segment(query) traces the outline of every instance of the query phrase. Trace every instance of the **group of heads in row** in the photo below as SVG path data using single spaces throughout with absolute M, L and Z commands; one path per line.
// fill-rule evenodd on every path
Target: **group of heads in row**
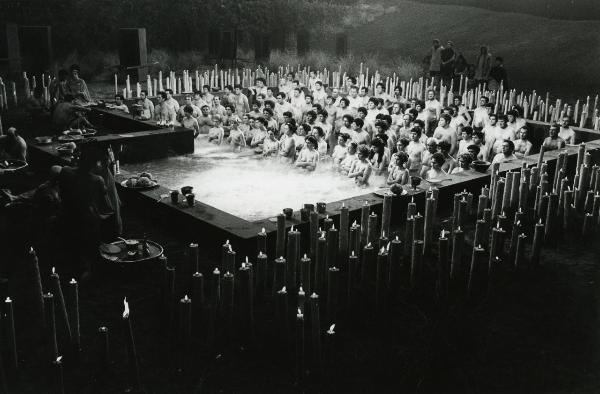
M 388 175 L 396 164 L 394 153 L 405 152 L 409 159 L 402 164 L 409 172 L 426 175 L 434 166 L 430 159 L 434 153 L 441 153 L 436 158 L 445 162 L 439 167 L 443 173 L 468 169 L 472 160 L 493 161 L 509 161 L 531 153 L 532 145 L 525 120 L 521 117 L 522 109 L 517 104 L 504 114 L 494 114 L 495 105 L 490 103 L 488 97 L 482 96 L 478 106 L 471 115 L 459 96 L 454 96 L 453 105 L 445 107 L 438 101 L 434 90 L 428 90 L 424 100 L 403 98 L 401 87 L 396 86 L 392 95 L 387 94 L 383 83 L 376 84 L 370 97 L 368 87 L 357 87 L 351 77 L 348 82 L 348 94 L 343 97 L 339 89 L 325 90 L 321 81 L 308 79 L 306 86 L 289 77 L 277 88 L 267 87 L 264 80 L 259 78 L 255 86 L 245 90 L 241 85 L 227 86 L 222 92 L 213 94 L 208 86 L 185 97 L 185 102 L 181 107 L 168 90 L 160 93 L 159 108 L 148 110 L 152 104 L 143 93 L 139 103 L 142 118 L 153 118 L 162 123 L 177 123 L 195 130 L 196 135 L 208 135 L 208 140 L 218 144 L 230 144 L 237 149 L 248 147 L 265 156 L 279 156 L 298 164 L 307 159 L 306 155 L 301 154 L 303 150 L 316 151 L 309 156 L 310 165 L 299 165 L 304 168 L 313 169 L 325 158 L 330 158 L 346 172 L 351 171 L 345 156 L 358 159 L 359 146 L 366 146 L 368 159 L 374 173 Z M 574 132 L 569 126 L 569 118 L 565 117 L 560 124 L 553 125 L 549 136 L 544 142 L 548 149 L 559 148 L 568 143 L 574 143 Z M 254 99 L 249 105 L 248 95 Z M 289 145 L 293 139 L 294 149 Z

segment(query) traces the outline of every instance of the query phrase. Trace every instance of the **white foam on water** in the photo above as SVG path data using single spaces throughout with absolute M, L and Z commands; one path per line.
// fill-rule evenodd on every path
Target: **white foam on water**
M 382 177 L 372 176 L 369 187 L 363 188 L 356 186 L 353 180 L 332 171 L 330 162 L 320 163 L 314 172 L 304 172 L 281 162 L 276 158 L 263 159 L 248 149 L 241 152 L 235 152 L 229 147 L 210 144 L 203 140 L 196 140 L 194 154 L 167 158 L 146 163 L 122 165 L 123 169 L 131 173 L 146 171 L 151 172 L 161 185 L 171 189 L 178 189 L 185 185 L 193 186 L 196 200 L 250 221 L 268 218 L 282 212 L 283 208 L 300 209 L 304 203 L 333 202 L 374 191 L 384 186 L 385 181 Z

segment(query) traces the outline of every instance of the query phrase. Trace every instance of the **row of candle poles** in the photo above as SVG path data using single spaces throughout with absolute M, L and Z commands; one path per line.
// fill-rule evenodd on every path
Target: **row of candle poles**
M 573 123 L 582 128 L 587 127 L 596 130 L 600 129 L 600 118 L 598 110 L 598 94 L 593 101 L 593 106 L 590 95 L 584 100 L 578 99 L 574 106 L 568 104 L 566 100 L 557 99 L 551 105 L 550 92 L 543 96 L 534 91 L 528 94 L 522 91 L 518 95 L 516 89 L 505 90 L 502 83 L 497 91 L 489 91 L 485 84 L 479 84 L 469 90 L 469 77 L 460 76 L 458 83 L 458 90 L 456 90 L 452 79 L 450 85 L 432 86 L 430 78 L 421 77 L 416 80 L 402 81 L 396 73 L 385 77 L 377 71 L 369 74 L 369 67 L 364 69 L 361 62 L 356 84 L 360 87 L 365 86 L 373 92 L 377 83 L 384 83 L 384 93 L 393 96 L 395 87 L 399 86 L 402 90 L 402 97 L 425 100 L 429 89 L 435 90 L 437 99 L 444 104 L 451 105 L 455 96 L 460 97 L 469 110 L 473 110 L 478 104 L 482 95 L 495 105 L 494 112 L 506 112 L 516 104 L 523 108 L 522 118 L 547 122 L 559 121 L 563 116 L 570 116 Z M 118 75 L 114 75 L 114 94 L 121 94 L 126 98 L 139 98 L 142 90 L 146 90 L 151 97 L 166 89 L 171 89 L 176 94 L 192 93 L 195 89 L 199 91 L 206 85 L 213 89 L 223 90 L 224 86 L 240 84 L 244 87 L 256 86 L 256 78 L 265 78 L 267 86 L 277 87 L 290 71 L 305 87 L 310 84 L 311 67 L 300 67 L 280 66 L 275 72 L 260 66 L 254 70 L 249 68 L 221 69 L 217 65 L 203 71 L 197 69 L 193 73 L 185 69 L 178 75 L 174 70 L 164 74 L 159 70 L 157 79 L 148 74 L 145 82 L 136 82 L 133 90 L 129 74 L 125 78 L 125 88 L 119 88 Z M 341 70 L 341 65 L 336 72 L 326 69 L 314 70 L 315 77 L 323 81 L 330 87 L 340 89 L 347 92 L 349 88 L 349 73 Z M 8 107 L 9 97 L 17 106 L 17 86 L 15 82 L 8 82 L 8 87 L 0 78 L 0 110 Z M 29 97 L 37 85 L 36 75 L 29 78 L 24 71 L 22 77 L 25 96 Z M 52 79 L 51 75 L 41 74 L 40 80 L 44 89 L 44 98 L 49 101 L 48 85 Z
M 198 244 L 189 245 L 187 261 L 176 269 L 162 256 L 162 308 L 166 330 L 177 338 L 181 368 L 188 368 L 192 337 L 200 332 L 205 332 L 207 348 L 214 353 L 227 344 L 236 343 L 250 344 L 256 340 L 255 305 L 270 300 L 275 323 L 273 334 L 280 344 L 293 348 L 296 378 L 301 381 L 309 370 L 318 373 L 331 362 L 335 346 L 335 323 L 344 323 L 349 311 L 361 307 L 382 317 L 391 299 L 390 295 L 405 286 L 412 291 L 434 291 L 441 304 L 462 295 L 475 303 L 500 292 L 499 278 L 504 271 L 542 264 L 541 251 L 544 244 L 556 244 L 559 234 L 575 233 L 588 236 L 600 227 L 600 167 L 592 164 L 592 156 L 581 143 L 577 152 L 573 182 L 567 178 L 569 153 L 561 150 L 555 160 L 544 161 L 545 151 L 541 151 L 535 166 L 507 172 L 501 178 L 498 165 L 493 166 L 490 186 L 483 188 L 475 203 L 473 194 L 465 191 L 454 195 L 452 217 L 435 242 L 439 189 L 430 188 L 425 194 L 424 217 L 420 214 L 414 201 L 408 203 L 403 237 L 396 236 L 389 239 L 392 203 L 392 195 L 384 196 L 382 213 L 379 217 L 366 202 L 360 210 L 360 222 L 350 223 L 349 208 L 341 205 L 337 222 L 327 216 L 320 221 L 319 214 L 326 211 L 325 203 L 307 204 L 301 209 L 301 217 L 309 222 L 307 252 L 302 252 L 301 232 L 293 227 L 287 232 L 285 215 L 278 215 L 274 259 L 267 256 L 267 233 L 263 230 L 257 236 L 257 257 L 252 263 L 247 258 L 240 263 L 229 241 L 222 246 L 221 262 L 208 275 L 207 282 L 200 269 Z M 48 293 L 43 291 L 36 253 L 31 248 L 26 266 L 31 281 L 28 292 L 33 311 L 29 318 L 44 329 L 48 359 L 56 369 L 57 386 L 63 385 L 62 355 L 80 351 L 78 284 L 74 279 L 68 282 L 65 297 L 58 272 L 51 270 Z M 134 388 L 142 385 L 129 307 L 126 299 L 122 316 L 127 347 L 129 385 Z M 1 364 L 13 370 L 19 367 L 14 326 L 13 299 L 7 297 L 1 308 L 9 350 L 7 359 Z M 99 327 L 98 335 L 103 345 L 101 358 L 108 365 L 108 327 Z M 473 215 L 476 221 L 470 258 L 466 250 L 465 232 Z M 429 267 L 436 274 L 435 289 L 424 288 L 423 271 Z M 175 274 L 188 278 L 184 285 L 189 291 L 181 297 L 176 297 Z M 71 350 L 59 346 L 59 330 Z M 533 236 L 528 259 L 525 252 L 528 239 Z

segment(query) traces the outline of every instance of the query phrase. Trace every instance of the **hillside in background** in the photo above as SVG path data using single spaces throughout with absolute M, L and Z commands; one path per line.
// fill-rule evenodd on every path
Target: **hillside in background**
M 520 89 L 548 90 L 554 94 L 565 97 L 579 97 L 597 94 L 600 90 L 600 43 L 599 39 L 600 21 L 569 21 L 550 19 L 523 14 L 498 12 L 463 6 L 426 4 L 400 0 L 393 3 L 395 7 L 380 17 L 349 32 L 349 50 L 355 53 L 375 52 L 396 56 L 409 56 L 420 62 L 426 54 L 433 38 L 438 38 L 444 42 L 449 39 L 453 41 L 456 49 L 464 55 L 469 63 L 475 63 L 480 44 L 489 45 L 493 55 L 503 56 L 513 86 Z

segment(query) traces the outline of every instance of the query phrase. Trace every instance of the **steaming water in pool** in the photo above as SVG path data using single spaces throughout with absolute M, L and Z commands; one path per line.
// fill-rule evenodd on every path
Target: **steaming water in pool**
M 370 187 L 364 188 L 357 187 L 353 180 L 332 171 L 330 162 L 319 163 L 316 172 L 306 173 L 279 162 L 277 158 L 262 158 L 251 151 L 233 152 L 231 148 L 216 146 L 200 139 L 196 139 L 194 154 L 167 158 L 146 163 L 123 165 L 123 169 L 131 173 L 151 172 L 154 178 L 164 187 L 176 189 L 186 185 L 194 186 L 195 199 L 249 221 L 271 217 L 282 212 L 283 208 L 289 207 L 298 210 L 304 203 L 333 202 L 374 191 L 384 186 L 385 181 L 383 177 L 371 176 Z

